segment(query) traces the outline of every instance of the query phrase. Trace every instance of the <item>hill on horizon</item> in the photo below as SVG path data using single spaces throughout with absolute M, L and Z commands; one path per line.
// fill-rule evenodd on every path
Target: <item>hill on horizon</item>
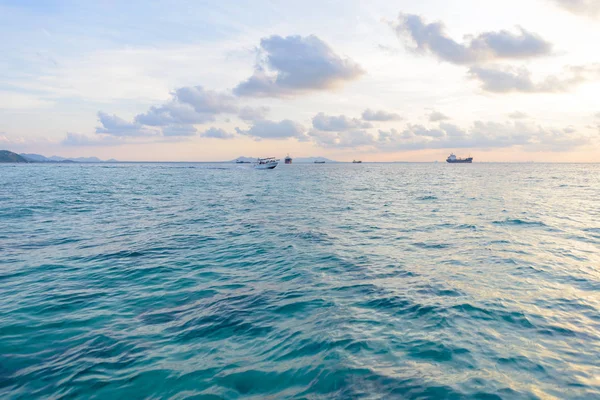
M 27 159 L 16 153 L 6 150 L 0 150 L 0 163 L 25 163 L 29 162 Z
M 117 162 L 117 160 L 112 159 L 105 161 L 100 159 L 96 157 L 74 157 L 66 158 L 68 157 L 55 156 L 47 157 L 39 154 L 27 153 L 22 153 L 19 155 L 31 162 L 59 162 L 72 161 L 84 163 L 87 162 L 93 163 L 108 162 Z
M 300 157 L 296 158 L 292 157 L 293 161 L 293 163 L 313 163 L 316 161 L 323 161 L 333 163 L 339 162 L 334 160 L 328 159 L 324 157 L 316 156 L 318 157 Z M 252 162 L 256 161 L 257 157 L 249 157 L 241 156 L 228 162 L 244 161 L 242 162 Z M 280 159 L 283 160 L 283 157 Z

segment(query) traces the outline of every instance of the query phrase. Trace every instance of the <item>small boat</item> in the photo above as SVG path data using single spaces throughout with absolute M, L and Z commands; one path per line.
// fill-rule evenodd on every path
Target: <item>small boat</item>
M 250 161 L 238 160 L 240 159 L 236 160 L 236 163 L 239 164 L 251 163 Z
M 259 158 L 254 164 L 254 168 L 257 169 L 274 169 L 278 164 L 279 160 L 278 160 L 273 157 L 270 157 L 266 158 Z
M 285 157 L 284 161 L 286 165 L 287 164 L 292 164 L 293 159 L 291 158 L 289 154 Z
M 358 163 L 356 164 L 361 163 L 363 162 L 360 160 L 353 160 L 353 163 Z
M 323 161 L 315 160 L 314 163 L 317 164 L 324 164 L 327 162 Z
M 452 152 L 451 154 L 447 159 L 446 161 L 449 163 L 472 163 L 473 159 L 473 157 L 464 158 L 457 158 Z

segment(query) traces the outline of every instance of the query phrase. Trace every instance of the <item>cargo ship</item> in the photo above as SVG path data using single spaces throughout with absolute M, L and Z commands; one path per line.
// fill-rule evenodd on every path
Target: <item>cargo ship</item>
M 449 163 L 472 163 L 473 159 L 473 157 L 463 158 L 458 158 L 452 153 L 447 159 L 446 161 Z
M 286 165 L 287 164 L 292 164 L 293 159 L 291 158 L 289 154 L 285 157 L 284 161 Z

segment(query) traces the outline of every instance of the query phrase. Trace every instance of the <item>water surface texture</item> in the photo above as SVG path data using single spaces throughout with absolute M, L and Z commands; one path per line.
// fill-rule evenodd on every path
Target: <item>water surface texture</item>
M 483 164 L 451 165 L 441 164 L 365 164 L 283 165 L 272 171 L 257 171 L 245 166 L 220 164 L 2 165 L 0 170 L 0 398 L 206 399 L 461 398 L 493 399 L 600 398 L 600 165 Z

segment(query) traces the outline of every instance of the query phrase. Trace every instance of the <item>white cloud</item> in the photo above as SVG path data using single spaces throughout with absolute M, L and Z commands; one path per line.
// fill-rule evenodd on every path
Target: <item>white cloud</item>
M 370 121 L 391 121 L 400 120 L 403 118 L 398 114 L 381 110 L 375 111 L 370 109 L 366 109 L 362 114 L 363 120 Z
M 503 93 L 512 92 L 535 93 L 550 93 L 565 92 L 585 82 L 600 79 L 600 64 L 593 64 L 586 66 L 572 66 L 565 68 L 561 77 L 553 76 L 555 75 L 548 76 L 538 81 L 533 80 L 531 72 L 526 67 L 516 68 L 512 67 L 494 66 L 485 67 L 481 66 L 474 66 L 469 69 L 469 76 L 473 79 L 480 80 L 483 89 L 490 92 Z
M 587 16 L 591 17 L 595 17 L 600 16 L 600 1 L 596 0 L 553 0 L 556 4 L 571 12 L 575 14 Z
M 238 116 L 241 119 L 245 121 L 253 121 L 265 119 L 265 118 L 269 111 L 269 108 L 264 106 L 256 107 L 249 107 L 247 106 L 240 109 Z
M 68 132 L 65 137 L 61 142 L 62 145 L 69 146 L 80 146 L 84 147 L 91 146 L 114 146 L 123 144 L 127 142 L 122 138 L 113 136 L 105 135 L 99 135 L 91 136 L 83 134 L 75 133 Z
M 238 106 L 237 108 L 236 99 L 232 96 L 224 93 L 220 93 L 210 90 L 206 90 L 201 86 L 195 86 L 191 87 L 183 87 L 176 90 L 173 95 L 174 97 L 174 101 L 192 106 L 196 112 L 201 113 L 213 114 L 226 113 L 233 113 L 237 112 Z
M 397 21 L 391 24 L 399 36 L 408 39 L 408 44 L 410 49 L 420 53 L 430 53 L 442 60 L 456 64 L 469 64 L 502 59 L 523 59 L 552 54 L 552 45 L 540 36 L 519 27 L 517 34 L 505 30 L 482 33 L 476 36 L 469 36 L 464 43 L 459 43 L 447 35 L 443 23 L 439 22 L 426 24 L 421 16 L 401 13 Z
M 562 129 L 546 128 L 523 122 L 509 122 L 503 123 L 475 121 L 470 129 L 462 129 L 454 124 L 441 123 L 439 128 L 428 128 L 418 125 L 410 125 L 403 131 L 380 131 L 379 139 L 377 148 L 382 151 L 414 150 L 431 148 L 435 149 L 470 148 L 509 148 L 517 146 L 530 151 L 540 151 L 544 150 L 557 152 L 570 150 L 590 143 L 591 139 L 587 136 L 581 135 L 571 128 Z
M 340 86 L 346 82 L 354 80 L 364 74 L 364 70 L 352 60 L 336 54 L 331 47 L 314 35 L 305 37 L 299 36 L 291 36 L 283 37 L 275 35 L 261 40 L 259 52 L 259 58 L 253 75 L 234 89 L 234 93 L 241 96 L 274 97 L 281 97 L 313 91 L 330 89 Z
M 235 135 L 224 130 L 218 128 L 212 127 L 207 130 L 200 135 L 203 137 L 209 138 L 226 139 L 231 139 L 235 137 Z
M 117 136 L 149 136 L 158 135 L 157 131 L 149 129 L 136 122 L 129 122 L 115 115 L 110 115 L 101 111 L 98 114 L 98 118 L 102 126 L 96 128 L 96 133 Z
M 308 136 L 317 144 L 326 148 L 358 148 L 368 146 L 372 146 L 375 142 L 375 138 L 365 130 L 361 129 L 355 129 L 344 131 L 324 131 L 316 129 L 313 129 L 308 132 Z
M 197 134 L 197 129 L 192 125 L 170 125 L 162 129 L 163 136 L 170 137 L 186 137 L 193 136 Z
M 235 131 L 239 134 L 249 136 L 256 139 L 282 139 L 295 138 L 299 140 L 306 140 L 305 129 L 302 125 L 287 119 L 278 122 L 266 120 L 259 120 L 254 122 L 249 130 L 243 130 L 237 127 Z
M 443 120 L 448 120 L 451 118 L 438 111 L 432 111 L 429 115 L 429 121 L 434 122 L 445 121 Z
M 335 116 L 328 116 L 321 112 L 315 116 L 312 120 L 313 127 L 318 130 L 325 131 L 345 131 L 353 129 L 358 129 L 371 128 L 372 126 L 369 122 L 365 122 L 355 118 L 350 118 L 343 115 Z
M 54 105 L 53 101 L 46 100 L 38 96 L 25 93 L 21 93 L 1 90 L 0 93 L 0 110 L 17 110 L 30 109 L 47 108 Z
M 171 93 L 172 99 L 167 103 L 159 107 L 154 106 L 150 108 L 148 112 L 136 116 L 135 121 L 140 124 L 155 126 L 163 126 L 173 124 L 199 124 L 214 121 L 217 115 L 227 113 L 237 113 L 238 107 L 235 98 L 231 95 L 210 90 L 206 90 L 201 86 L 193 86 L 180 88 Z
M 209 113 L 198 113 L 190 104 L 184 104 L 173 101 L 158 107 L 153 106 L 145 113 L 137 115 L 134 119 L 137 123 L 150 126 L 164 126 L 172 124 L 200 124 L 208 122 L 213 122 L 215 119 L 215 114 Z
M 504 123 L 475 121 L 469 129 L 464 129 L 456 125 L 442 122 L 437 126 L 427 127 L 416 124 L 408 124 L 405 129 L 378 130 L 378 134 L 375 138 L 367 130 L 355 130 L 339 132 L 312 130 L 308 132 L 309 138 L 318 145 L 325 148 L 360 148 L 386 152 L 407 151 L 427 149 L 477 148 L 482 149 L 519 147 L 528 151 L 549 151 L 556 152 L 567 151 L 592 143 L 591 138 L 580 134 L 571 126 L 561 129 L 540 127 L 534 124 L 517 121 Z
M 515 112 L 509 114 L 509 118 L 514 119 L 526 119 L 530 117 L 525 113 L 519 111 L 515 111 Z

